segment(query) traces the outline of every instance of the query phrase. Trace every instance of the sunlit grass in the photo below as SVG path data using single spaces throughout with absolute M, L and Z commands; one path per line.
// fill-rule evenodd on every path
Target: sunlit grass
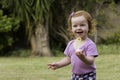
M 49 70 L 47 67 L 47 65 L 50 61 L 51 62 L 55 60 L 59 60 L 61 57 L 54 57 L 50 58 L 45 57 L 41 58 L 0 58 L 0 80 L 59 80 L 66 79 L 70 78 L 65 76 L 69 76 L 70 73 L 71 75 L 70 70 L 65 70 L 69 68 L 67 67 L 63 69 L 60 69 L 56 71 Z
M 99 54 L 120 54 L 120 50 L 119 52 L 120 49 L 120 45 L 119 47 L 120 44 L 113 44 L 105 45 L 101 44 L 103 45 L 97 45 L 98 50 Z
M 60 60 L 60 59 L 64 57 L 44 57 L 40 58 L 36 57 L 37 58 L 33 57 L 35 58 L 0 58 L 0 80 L 70 80 L 71 76 L 71 68 L 70 64 L 69 66 L 53 71 L 55 70 L 51 70 L 47 68 L 47 64 L 52 62 Z M 119 54 L 113 55 L 114 54 L 110 54 L 108 55 L 98 55 L 100 56 L 96 58 L 97 72 L 97 80 L 118 80 L 120 76 L 119 77 L 120 73 L 120 67 L 119 63 L 120 59 L 120 55 Z
M 97 80 L 114 80 L 112 79 L 117 80 L 118 80 L 120 76 L 119 77 L 120 73 L 119 70 L 120 72 L 120 63 L 119 65 L 120 55 L 119 54 L 115 55 L 114 54 L 110 54 L 108 55 L 103 55 L 99 56 L 96 60 L 97 68 Z

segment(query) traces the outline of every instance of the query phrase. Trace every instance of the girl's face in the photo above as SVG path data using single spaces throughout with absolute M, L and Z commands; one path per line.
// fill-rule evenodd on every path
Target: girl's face
M 72 31 L 76 38 L 81 37 L 79 38 L 86 39 L 87 38 L 88 32 L 88 22 L 84 16 L 79 16 L 77 17 L 72 17 L 71 20 L 72 27 Z

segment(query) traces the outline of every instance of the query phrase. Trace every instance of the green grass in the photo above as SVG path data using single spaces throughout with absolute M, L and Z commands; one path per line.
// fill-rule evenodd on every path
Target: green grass
M 96 59 L 97 71 L 97 80 L 118 80 L 120 76 L 119 77 L 120 73 L 119 71 L 120 71 L 119 59 L 120 61 L 120 55 L 119 54 L 113 55 L 115 54 L 110 54 L 108 55 L 101 55 Z
M 43 58 L 36 57 L 32 58 L 34 57 L 26 58 L 5 58 L 1 57 L 0 60 L 0 80 L 70 80 L 71 76 L 71 68 L 70 64 L 69 66 L 53 71 L 55 70 L 51 70 L 47 68 L 47 64 L 52 62 L 57 61 L 63 58 L 64 57 L 41 57 Z M 118 54 L 115 55 L 111 54 L 106 54 L 104 55 L 98 55 L 100 56 L 96 58 L 97 72 L 97 80 L 118 80 L 120 76 L 119 77 L 120 73 L 120 67 L 119 63 L 120 59 L 120 55 Z
M 112 44 L 106 45 L 100 44 L 102 45 L 97 45 L 98 50 L 99 54 L 120 54 L 120 50 L 119 52 L 120 49 L 120 45 L 119 47 L 120 44 Z

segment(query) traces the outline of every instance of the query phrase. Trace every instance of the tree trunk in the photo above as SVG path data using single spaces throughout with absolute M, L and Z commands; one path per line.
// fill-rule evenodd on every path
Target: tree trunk
M 46 25 L 42 25 L 39 23 L 36 24 L 35 34 L 33 35 L 32 36 L 31 40 L 32 54 L 34 56 L 52 56 L 52 55 L 49 45 L 49 40 L 48 33 L 49 35 L 48 30 L 48 26 Z

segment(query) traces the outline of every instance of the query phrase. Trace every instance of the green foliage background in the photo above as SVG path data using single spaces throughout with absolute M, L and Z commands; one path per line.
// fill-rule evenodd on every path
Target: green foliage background
M 6 16 L 8 15 L 3 15 L 3 10 L 0 10 L 0 51 L 8 47 L 9 45 L 9 47 L 12 46 L 12 45 L 14 42 L 15 41 L 12 33 L 17 31 L 19 27 L 19 20 L 15 19 L 11 17 Z M 3 54 L 2 51 L 0 54 Z
M 5 1 L 9 2 L 10 0 L 4 0 L 0 1 L 0 53 L 1 51 L 0 55 L 11 55 L 13 54 L 18 56 L 21 55 L 15 51 L 17 51 L 21 53 L 21 51 L 25 52 L 28 47 L 30 50 L 30 46 L 27 38 L 29 37 L 25 35 L 28 33 L 26 32 L 32 32 L 34 28 L 31 28 L 29 27 L 34 25 L 34 23 L 32 23 L 33 20 L 37 21 L 38 18 L 38 20 L 40 19 L 45 21 L 44 18 L 47 19 L 49 16 L 49 21 L 50 21 L 49 25 L 49 29 L 50 45 L 52 51 L 54 55 L 58 55 L 55 53 L 59 53 L 59 51 L 63 51 L 67 43 L 70 39 L 71 38 L 67 31 L 67 20 L 69 16 L 69 15 L 72 11 L 83 10 L 83 9 L 87 11 L 96 19 L 98 23 L 97 28 L 98 32 L 98 36 L 97 36 L 99 44 L 119 44 L 120 42 L 120 31 L 115 32 L 111 33 L 113 35 L 108 37 L 108 35 L 104 37 L 104 32 L 109 32 L 109 29 L 118 29 L 117 26 L 108 21 L 110 20 L 109 19 L 107 15 L 106 8 L 107 8 L 111 9 L 114 13 L 115 14 L 117 13 L 118 17 L 120 13 L 118 10 L 119 8 L 120 7 L 116 8 L 120 3 L 115 0 L 75 0 L 77 1 L 71 0 L 55 0 L 49 1 L 45 0 L 43 1 L 45 5 L 49 3 L 53 5 L 49 6 L 51 5 L 46 5 L 47 10 L 51 10 L 48 12 L 50 12 L 49 15 L 40 16 L 40 15 L 41 14 L 45 14 L 40 11 L 43 10 L 44 10 L 45 6 L 42 5 L 43 3 L 40 3 L 42 8 L 43 9 L 39 10 L 39 9 L 38 5 L 34 6 L 31 5 L 35 4 L 34 0 L 30 0 L 28 5 L 27 2 L 27 0 L 24 1 L 22 5 L 27 6 L 21 9 L 25 10 L 26 7 L 27 11 L 23 11 L 26 13 L 23 15 L 19 15 L 15 12 L 16 16 L 12 16 L 14 12 L 12 12 L 12 7 L 10 11 L 6 5 L 5 5 L 4 1 Z M 13 1 L 17 3 L 18 0 L 11 0 Z M 29 22 L 29 25 L 25 27 L 25 24 L 28 24 Z M 27 8 L 30 6 L 32 6 L 31 8 L 31 9 Z M 24 15 L 27 15 L 26 19 L 25 17 L 24 19 Z M 16 12 L 18 8 L 16 6 Z M 29 17 L 27 16 L 31 15 L 33 16 Z M 38 2 L 36 4 L 40 2 L 40 1 L 38 0 Z M 35 11 L 39 11 L 37 12 L 39 13 L 35 12 Z M 25 54 L 25 56 L 27 55 L 29 54 Z M 34 14 L 36 14 L 37 15 L 32 15 Z M 18 6 L 20 6 L 19 3 Z M 34 10 L 34 9 L 38 9 L 36 10 Z M 22 56 L 24 55 L 22 54 L 21 54 Z M 100 34 L 103 33 L 102 35 Z M 28 12 L 28 15 L 27 13 Z M 18 17 L 19 16 L 19 19 Z M 40 18 L 41 17 L 43 18 Z M 31 24 L 30 22 L 31 21 Z M 29 29 L 31 30 L 28 30 Z

